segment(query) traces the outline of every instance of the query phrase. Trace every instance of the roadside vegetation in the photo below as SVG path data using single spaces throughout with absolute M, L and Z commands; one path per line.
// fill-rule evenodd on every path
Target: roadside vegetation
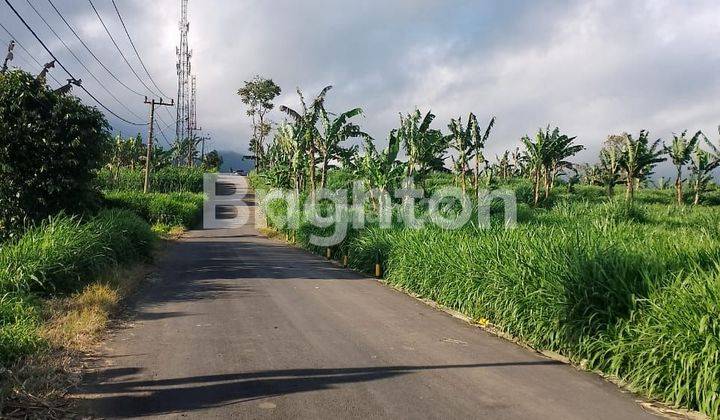
M 259 170 L 249 178 L 258 192 L 276 187 L 297 190 L 303 202 L 312 199 L 314 187 L 349 188 L 358 179 L 369 189 L 394 193 L 405 176 L 412 176 L 427 196 L 442 186 L 459 186 L 478 212 L 478 191 L 509 188 L 518 199 L 517 226 L 506 230 L 500 203 L 492 204 L 491 227 L 483 228 L 474 221 L 455 231 L 429 226 L 417 230 L 404 225 L 398 216 L 402 204 L 393 198 L 393 228 L 380 228 L 377 213 L 382 195 L 371 196 L 364 208 L 371 221 L 361 230 L 348 229 L 346 240 L 329 248 L 312 245 L 310 235 L 328 236 L 336 227 L 319 228 L 304 219 L 296 230 L 273 222 L 273 216 L 287 215 L 287 205 L 280 201 L 270 202 L 265 210 L 271 227 L 299 246 L 348 264 L 352 268 L 382 277 L 389 284 L 461 312 L 485 326 L 537 348 L 562 354 L 577 366 L 604 374 L 642 395 L 681 408 L 699 411 L 720 419 L 720 190 L 713 180 L 720 162 L 718 142 L 699 132 L 691 136 L 683 132 L 665 141 L 653 138 L 648 131 L 608 135 L 596 164 L 575 163 L 573 158 L 583 147 L 576 138 L 549 126 L 518 140 L 519 146 L 491 159 L 486 152 L 496 120 L 489 117 L 483 125 L 475 114 L 451 120 L 445 130 L 433 125 L 434 115 L 417 110 L 401 117 L 398 128 L 388 134 L 387 148 L 380 150 L 358 124 L 359 109 L 332 113 L 324 109 L 329 86 L 310 102 L 301 96 L 302 109 L 280 108 L 289 117 L 278 126 L 267 145 L 255 142 L 263 151 Z M 653 175 L 658 164 L 666 161 L 673 165 L 676 175 L 671 180 Z M 418 217 L 428 216 L 427 205 L 419 200 L 415 210 Z M 329 202 L 320 203 L 326 215 L 333 211 Z
M 141 136 L 125 139 L 111 136 L 110 127 L 101 112 L 83 104 L 67 90 L 50 90 L 43 79 L 18 70 L 0 73 L 0 416 L 63 417 L 70 415 L 62 400 L 65 394 L 76 382 L 77 357 L 92 348 L 120 307 L 121 303 L 149 273 L 148 265 L 158 251 L 159 239 L 173 236 L 197 223 L 201 215 L 203 172 L 218 170 L 223 160 L 217 152 L 207 153 L 202 160 L 196 149 L 185 147 L 197 140 L 181 140 L 168 152 L 156 146 L 150 181 L 151 193 L 143 194 L 145 147 Z

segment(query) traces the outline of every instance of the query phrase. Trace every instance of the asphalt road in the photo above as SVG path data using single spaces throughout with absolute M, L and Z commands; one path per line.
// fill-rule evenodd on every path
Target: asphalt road
M 146 286 L 132 311 L 132 322 L 116 331 L 105 345 L 96 372 L 88 375 L 78 394 L 89 414 L 102 417 L 274 418 L 345 418 L 634 419 L 652 418 L 628 395 L 596 376 L 576 370 L 491 335 L 370 279 L 333 265 L 322 258 L 262 237 L 252 228 L 193 232 L 173 245 L 159 264 L 159 278 Z

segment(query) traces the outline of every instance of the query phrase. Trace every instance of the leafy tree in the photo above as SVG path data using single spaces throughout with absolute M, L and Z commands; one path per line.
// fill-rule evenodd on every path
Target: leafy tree
M 687 129 L 679 135 L 673 134 L 673 139 L 670 146 L 665 145 L 665 151 L 669 156 L 676 169 L 676 177 L 675 184 L 677 203 L 682 205 L 683 201 L 683 167 L 689 163 L 694 149 L 703 133 L 699 131 L 691 138 L 687 138 Z
M 637 139 L 635 139 L 629 134 L 625 133 L 618 137 L 622 140 L 621 156 L 619 163 L 622 170 L 624 172 L 626 184 L 626 200 L 633 200 L 634 196 L 636 182 L 644 179 L 651 175 L 653 167 L 657 164 L 666 160 L 661 157 L 665 151 L 660 147 L 661 142 L 660 138 L 651 144 L 649 142 L 649 132 L 645 130 L 641 130 Z
M 255 165 L 258 169 L 262 169 L 264 153 L 264 140 L 271 130 L 271 125 L 266 119 L 267 114 L 274 108 L 273 100 L 281 94 L 281 88 L 271 80 L 256 75 L 249 81 L 245 81 L 243 87 L 239 89 L 237 93 L 241 98 L 242 102 L 248 106 L 247 115 L 252 118 L 253 130 L 253 136 L 251 140 L 250 149 L 254 154 L 255 158 Z
M 213 150 L 205 154 L 203 161 L 203 166 L 206 170 L 219 171 L 219 170 L 223 163 L 223 158 L 217 150 Z
M 26 221 L 33 222 L 61 212 L 78 213 L 92 208 L 96 205 L 98 197 L 92 187 L 96 172 L 104 164 L 110 145 L 109 125 L 100 111 L 82 104 L 80 100 L 73 96 L 52 91 L 43 83 L 28 73 L 18 70 L 0 74 L 0 229 L 19 229 Z

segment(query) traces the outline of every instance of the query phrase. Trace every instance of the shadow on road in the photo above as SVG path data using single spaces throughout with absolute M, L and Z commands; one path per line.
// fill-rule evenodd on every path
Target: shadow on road
M 555 361 L 520 361 L 512 362 L 427 366 L 397 366 L 354 368 L 278 370 L 154 380 L 121 380 L 122 377 L 136 375 L 143 371 L 139 368 L 107 369 L 96 373 L 90 382 L 98 383 L 86 391 L 92 395 L 88 404 L 101 410 L 94 410 L 96 415 L 119 417 L 156 415 L 184 411 L 190 411 L 236 403 L 242 403 L 262 398 L 328 389 L 338 385 L 381 380 L 431 370 L 442 370 L 557 365 L 562 363 Z

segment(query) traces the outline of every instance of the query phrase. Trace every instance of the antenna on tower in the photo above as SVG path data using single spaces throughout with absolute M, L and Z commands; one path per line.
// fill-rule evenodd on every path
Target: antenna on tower
M 180 0 L 181 10 L 181 16 L 179 24 L 180 34 L 180 43 L 176 50 L 177 56 L 178 94 L 177 100 L 176 137 L 178 141 L 182 141 L 191 137 L 190 118 L 190 96 L 188 91 L 189 87 L 189 77 L 191 69 L 191 53 L 189 49 L 188 38 L 189 27 L 188 16 L 188 0 Z

